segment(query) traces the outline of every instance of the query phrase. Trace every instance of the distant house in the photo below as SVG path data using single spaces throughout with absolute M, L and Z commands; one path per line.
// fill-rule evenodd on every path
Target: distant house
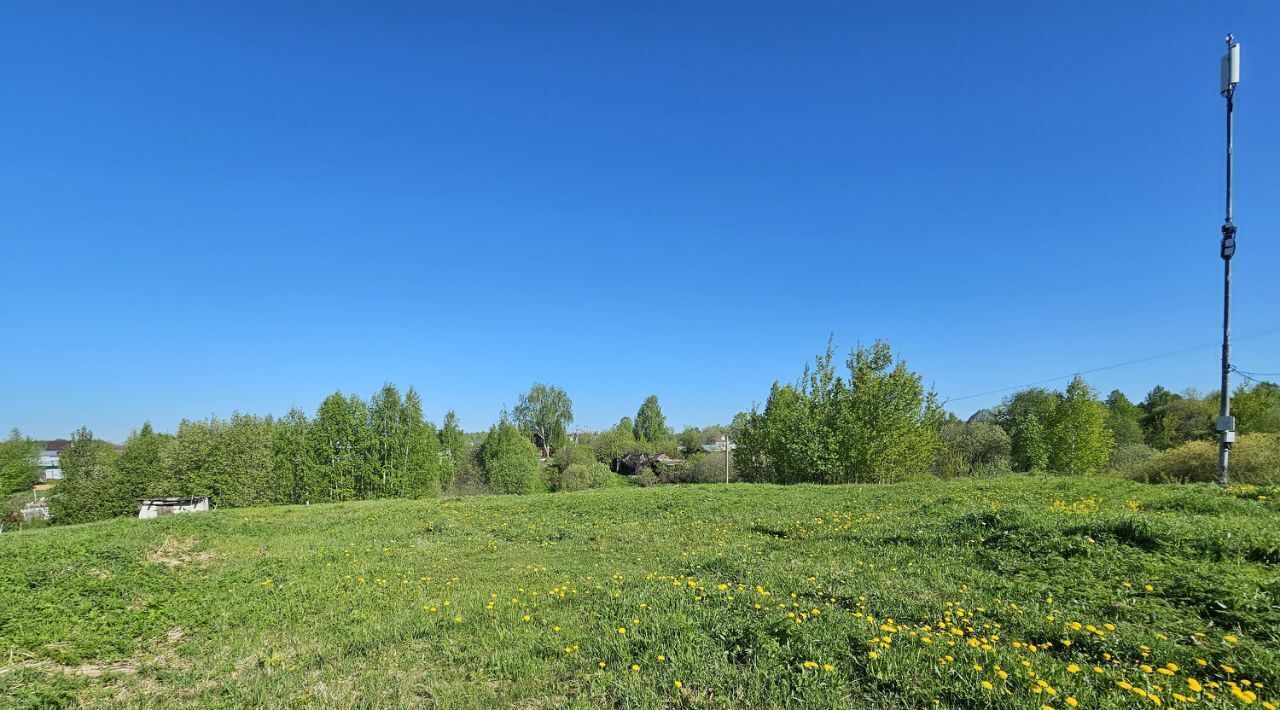
M 139 510 L 138 519 L 151 519 L 167 515 L 209 511 L 209 496 L 187 496 L 185 497 L 171 497 L 138 499 Z
M 38 465 L 42 469 L 41 480 L 57 480 L 62 478 L 62 472 L 60 464 L 60 452 L 72 443 L 66 439 L 57 439 L 46 442 L 38 458 Z
M 703 451 L 711 453 L 721 452 L 725 451 L 725 441 L 716 441 L 711 443 L 705 444 L 701 447 Z M 729 441 L 728 448 L 731 452 L 737 448 L 737 444 Z

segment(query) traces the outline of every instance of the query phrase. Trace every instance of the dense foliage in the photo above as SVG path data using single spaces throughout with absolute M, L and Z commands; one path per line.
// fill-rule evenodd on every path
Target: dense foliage
M 456 427 L 440 433 L 424 418 L 421 399 L 411 387 L 403 396 L 389 383 L 369 402 L 337 392 L 324 399 L 313 420 L 297 409 L 278 419 L 237 413 L 227 419 L 183 420 L 174 435 L 156 433 L 149 423 L 131 435 L 118 453 L 86 429 L 76 432 L 61 457 L 64 478 L 49 501 L 55 522 L 82 522 L 136 513 L 136 498 L 209 494 L 215 506 L 224 507 L 396 497 L 422 497 L 440 493 L 446 470 L 452 471 L 452 461 L 441 454 L 441 433 L 456 447 Z
M 832 345 L 792 384 L 774 384 L 763 407 L 737 414 L 729 426 L 685 427 L 677 436 L 668 425 L 656 394 L 646 397 L 636 414 L 599 433 L 566 431 L 573 418 L 572 401 L 563 389 L 538 382 L 520 396 L 514 411 L 486 434 L 466 435 L 451 410 L 439 431 L 425 419 L 421 398 L 412 388 L 403 394 L 389 382 L 368 401 L 338 391 L 325 398 L 312 418 L 296 408 L 280 418 L 235 413 L 228 419 L 184 420 L 173 434 L 158 433 L 147 422 L 119 448 L 94 438 L 86 428 L 76 432 L 62 457 L 64 477 L 49 500 L 54 522 L 73 523 L 133 514 L 138 497 L 209 495 L 216 507 L 433 496 L 449 488 L 454 494 L 582 489 L 613 483 L 603 470 L 618 471 L 640 456 L 651 469 L 636 473 L 640 485 L 724 481 L 723 457 L 705 456 L 702 446 L 729 440 L 736 446 L 729 479 L 753 482 L 792 483 L 892 482 L 932 475 L 944 478 L 991 476 L 1011 471 L 1087 475 L 1103 473 L 1149 482 L 1212 480 L 1217 393 L 1173 392 L 1157 385 L 1137 404 L 1115 389 L 1104 399 L 1078 375 L 1060 392 L 1037 386 L 1015 392 L 994 409 L 978 411 L 964 422 L 943 411 L 934 395 L 884 341 L 852 350 L 839 373 Z M 1280 434 L 1280 385 L 1264 382 L 1237 387 L 1231 397 L 1241 439 L 1233 455 L 1232 481 L 1265 483 L 1280 475 L 1268 436 Z M 15 431 L 0 446 L 0 496 L 27 491 L 40 473 L 36 460 L 40 445 Z
M 495 492 L 513 494 L 532 493 L 539 484 L 539 450 L 522 431 L 510 422 L 504 419 L 491 429 L 480 450 L 480 456 L 488 484 Z
M 29 489 L 36 480 L 40 472 L 37 461 L 40 450 L 40 443 L 23 436 L 17 428 L 11 430 L 9 438 L 0 443 L 0 496 Z
M 884 482 L 925 475 L 938 447 L 942 413 L 933 392 L 924 390 L 920 375 L 909 370 L 902 359 L 895 361 L 888 344 L 879 340 L 870 347 L 856 347 L 846 362 L 848 376 L 837 375 L 833 362 L 835 351 L 831 345 L 793 386 L 774 384 L 763 411 L 752 411 L 738 439 L 739 474 L 746 481 L 784 483 L 812 482 L 827 483 Z

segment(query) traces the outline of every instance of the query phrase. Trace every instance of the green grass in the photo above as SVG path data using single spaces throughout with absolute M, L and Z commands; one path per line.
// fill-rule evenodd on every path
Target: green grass
M 149 521 L 126 520 L 0 535 L 0 705 L 266 706 L 721 707 L 1066 707 L 1069 695 L 1083 707 L 1153 706 L 1137 689 L 1177 707 L 1174 691 L 1209 706 L 1238 706 L 1228 681 L 1257 696 L 1254 708 L 1280 697 L 1280 507 L 1275 489 L 1218 490 L 1205 486 L 1147 486 L 1109 479 L 1010 479 L 839 487 L 738 485 L 606 489 L 579 493 L 230 510 Z

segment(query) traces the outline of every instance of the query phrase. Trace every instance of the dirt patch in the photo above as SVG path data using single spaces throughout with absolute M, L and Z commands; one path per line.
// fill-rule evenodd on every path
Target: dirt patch
M 216 554 L 208 551 L 196 552 L 192 551 L 198 542 L 194 537 L 181 540 L 171 537 L 166 537 L 162 543 L 148 552 L 146 559 L 149 563 L 163 565 L 171 569 L 184 566 L 192 563 L 206 565 L 210 563 L 216 558 Z
M 0 675 L 10 672 L 19 668 L 28 668 L 47 673 L 55 673 L 60 672 L 64 674 L 92 678 L 97 678 L 105 674 L 112 673 L 129 675 L 136 674 L 138 669 L 135 663 L 127 661 L 99 664 L 86 663 L 75 666 L 62 665 L 49 660 L 23 660 L 0 667 Z

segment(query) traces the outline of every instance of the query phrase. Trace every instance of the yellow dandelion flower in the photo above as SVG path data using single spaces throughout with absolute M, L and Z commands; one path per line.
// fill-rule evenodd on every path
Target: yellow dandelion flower
M 984 689 L 989 690 L 993 690 L 994 687 L 992 683 L 986 680 L 981 681 L 981 685 Z
M 1081 671 L 1081 667 L 1074 663 L 1070 663 L 1065 669 L 1070 673 L 1077 673 Z
M 676 680 L 673 683 L 673 687 L 677 689 L 679 689 L 683 687 L 682 681 Z
M 633 664 L 631 665 L 631 669 L 634 673 L 635 672 L 640 670 L 640 666 L 637 664 Z

